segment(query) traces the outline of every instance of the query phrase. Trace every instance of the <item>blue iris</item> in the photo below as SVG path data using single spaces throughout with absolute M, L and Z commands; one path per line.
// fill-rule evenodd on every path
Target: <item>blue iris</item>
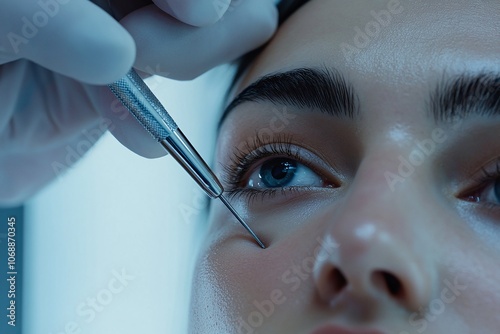
M 272 188 L 283 187 L 285 186 L 294 179 L 297 168 L 297 162 L 293 160 L 282 158 L 278 158 L 265 162 L 261 167 L 259 175 L 265 186 Z

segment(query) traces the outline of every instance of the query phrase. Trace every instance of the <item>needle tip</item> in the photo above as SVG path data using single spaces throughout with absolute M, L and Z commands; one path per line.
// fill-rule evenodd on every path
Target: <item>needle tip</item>
M 266 247 L 253 231 L 251 229 L 243 220 L 236 211 L 230 204 L 228 200 L 222 195 L 220 195 L 219 198 L 242 225 L 252 236 L 262 249 L 265 249 Z

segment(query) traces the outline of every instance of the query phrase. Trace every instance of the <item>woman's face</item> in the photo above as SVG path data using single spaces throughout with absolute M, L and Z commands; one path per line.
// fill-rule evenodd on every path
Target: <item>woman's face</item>
M 288 20 L 250 68 L 238 88 L 238 96 L 221 125 L 215 163 L 233 205 L 268 247 L 263 251 L 220 203 L 214 202 L 210 215 L 210 230 L 195 271 L 191 329 L 192 333 L 313 333 L 317 334 L 378 333 L 498 333 L 500 326 L 500 117 L 500 5 L 496 0 L 426 1 L 373 1 L 317 0 L 307 3 Z

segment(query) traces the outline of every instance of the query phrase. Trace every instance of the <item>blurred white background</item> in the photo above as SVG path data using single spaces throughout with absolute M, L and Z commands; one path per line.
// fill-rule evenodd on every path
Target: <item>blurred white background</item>
M 198 246 L 206 229 L 206 220 L 203 201 L 205 195 L 170 156 L 153 160 L 141 158 L 120 145 L 108 132 L 73 168 L 26 204 L 25 251 L 23 327 L 26 334 L 107 333 L 185 333 L 187 329 L 191 274 Z M 216 69 L 191 82 L 178 82 L 156 77 L 149 78 L 147 82 L 186 135 L 204 158 L 211 164 L 216 125 L 220 114 L 223 97 L 233 70 L 226 66 Z

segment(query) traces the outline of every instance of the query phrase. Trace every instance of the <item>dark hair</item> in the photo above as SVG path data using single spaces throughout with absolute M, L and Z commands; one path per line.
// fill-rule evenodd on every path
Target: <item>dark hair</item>
M 278 25 L 280 25 L 285 21 L 299 8 L 310 0 L 282 0 L 277 6 L 279 17 Z M 249 65 L 264 48 L 268 44 L 266 44 L 244 55 L 237 61 L 238 65 L 237 70 L 232 82 L 231 87 L 233 87 L 236 82 L 242 75 Z

